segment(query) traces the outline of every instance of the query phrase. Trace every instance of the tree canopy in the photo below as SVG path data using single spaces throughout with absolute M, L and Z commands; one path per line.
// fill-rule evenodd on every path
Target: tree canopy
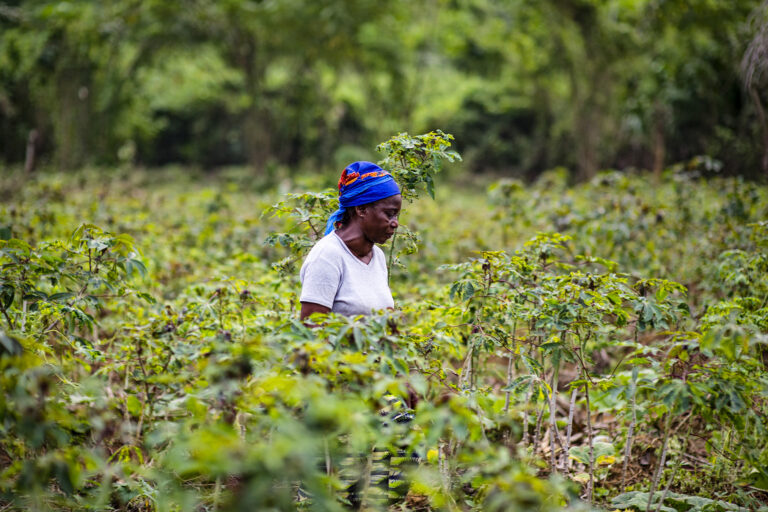
M 338 165 L 367 156 L 374 142 L 401 131 L 422 132 L 438 126 L 454 134 L 470 168 L 529 177 L 559 165 L 572 169 L 581 178 L 590 178 L 597 169 L 634 167 L 658 171 L 671 164 L 707 154 L 729 172 L 755 177 L 768 172 L 768 134 L 764 58 L 768 5 L 765 1 L 657 0 L 431 0 L 427 2 L 353 0 L 250 0 L 204 1 L 115 0 L 110 2 L 27 0 L 0 3 L 0 158 L 10 165 L 25 162 L 31 146 L 42 161 L 64 168 L 121 162 L 149 166 L 180 163 L 211 167 L 247 163 L 262 173 L 277 165 L 312 167 Z

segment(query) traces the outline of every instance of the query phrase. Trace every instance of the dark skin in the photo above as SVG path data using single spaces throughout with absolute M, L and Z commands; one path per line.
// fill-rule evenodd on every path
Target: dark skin
M 349 222 L 336 230 L 337 234 L 356 257 L 366 264 L 371 262 L 374 244 L 383 244 L 392 236 L 399 224 L 398 218 L 402 205 L 402 196 L 398 194 L 369 204 L 353 207 Z M 308 302 L 302 302 L 300 316 L 302 321 L 314 313 L 330 313 L 330 308 L 319 304 Z

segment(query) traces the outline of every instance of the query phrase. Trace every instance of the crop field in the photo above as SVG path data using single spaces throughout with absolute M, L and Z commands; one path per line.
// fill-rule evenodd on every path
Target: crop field
M 257 176 L 236 167 L 207 174 L 187 168 L 6 172 L 0 190 L 0 510 L 49 511 L 205 511 L 344 510 L 354 505 L 347 483 L 357 479 L 358 506 L 368 510 L 612 510 L 711 511 L 768 510 L 768 188 L 753 182 L 717 176 L 699 159 L 670 169 L 656 179 L 644 173 L 603 172 L 586 184 L 570 185 L 565 171 L 547 171 L 531 184 L 438 170 L 438 161 L 452 154 L 435 150 L 432 168 L 402 159 L 398 179 L 407 191 L 398 235 L 385 246 L 396 309 L 366 319 L 328 316 L 309 326 L 298 321 L 301 261 L 333 207 L 335 175 L 304 174 Z M 390 480 L 384 490 L 371 481 L 372 468 L 384 465 Z

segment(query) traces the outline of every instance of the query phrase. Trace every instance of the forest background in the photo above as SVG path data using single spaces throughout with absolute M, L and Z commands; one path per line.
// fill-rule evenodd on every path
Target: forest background
M 282 166 L 291 170 L 339 168 L 350 161 L 373 156 L 371 147 L 397 132 L 421 133 L 438 127 L 454 135 L 468 171 L 491 171 L 530 179 L 547 169 L 563 165 L 585 180 L 599 169 L 632 167 L 659 172 L 667 165 L 705 154 L 721 163 L 713 166 L 727 173 L 755 177 L 768 172 L 768 122 L 764 111 L 768 101 L 766 3 L 753 0 L 719 1 L 705 0 L 547 0 L 543 1 L 447 0 L 222 1 L 113 0 L 108 2 L 31 0 L 0 2 L 0 159 L 9 164 L 49 163 L 63 169 L 120 163 L 155 167 L 176 163 L 210 168 L 246 164 L 262 175 Z

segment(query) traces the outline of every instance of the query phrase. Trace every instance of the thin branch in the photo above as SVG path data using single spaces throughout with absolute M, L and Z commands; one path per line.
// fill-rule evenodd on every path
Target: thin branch
M 551 387 L 550 388 L 550 463 L 552 472 L 557 472 L 555 450 L 555 438 L 557 434 L 556 413 L 556 403 L 558 382 L 559 370 L 559 361 L 554 364 Z
M 667 446 L 669 437 L 672 412 L 667 412 L 664 436 L 662 444 L 660 460 L 655 474 L 652 483 L 646 508 L 646 512 L 650 512 L 651 505 L 665 464 L 667 452 Z
M 623 354 L 617 363 L 614 368 L 610 373 L 609 379 L 614 377 L 617 370 L 621 364 L 628 354 Z
M 391 278 L 393 264 L 394 258 L 394 254 L 396 242 L 398 232 L 396 228 L 391 241 L 387 267 L 387 271 L 388 283 Z
M 633 370 L 632 381 L 630 386 L 632 419 L 627 432 L 625 446 L 624 458 L 622 472 L 621 493 L 625 491 L 627 468 L 628 470 L 628 463 L 631 456 L 631 452 L 634 430 L 636 422 L 636 394 L 637 372 Z
M 535 433 L 533 441 L 533 448 L 532 455 L 535 455 L 538 449 L 539 441 L 540 441 L 541 427 L 544 412 L 546 408 L 543 404 L 538 410 L 536 425 Z
M 6 309 L 2 309 L 2 312 L 8 323 L 10 331 L 14 329 L 14 325 L 9 315 L 8 314 Z
M 511 356 L 508 359 L 507 373 L 506 382 L 507 391 L 505 393 L 505 397 L 504 414 L 508 413 L 510 404 L 510 400 L 511 392 L 509 388 L 511 384 L 512 374 L 512 362 L 513 360 Z
M 574 387 L 571 394 L 568 419 L 565 442 L 562 458 L 562 464 L 566 476 L 569 472 L 570 468 L 570 444 L 572 433 L 572 429 L 577 393 L 577 387 Z
M 592 504 L 592 498 L 594 486 L 594 456 L 593 433 L 591 419 L 591 412 L 589 394 L 589 386 L 587 380 L 584 383 L 586 406 L 587 429 L 589 449 L 589 479 L 587 493 L 587 498 L 589 503 Z
M 529 415 L 530 401 L 532 397 L 532 390 L 533 386 L 529 386 L 528 390 L 526 394 L 525 405 L 523 416 L 523 432 L 522 443 L 524 447 L 528 445 L 529 437 L 530 439 L 529 430 Z
M 670 488 L 674 481 L 678 471 L 681 465 L 682 457 L 678 457 L 674 468 L 669 480 L 666 485 L 658 504 L 655 512 L 660 512 L 663 503 L 667 495 Z M 687 444 L 690 431 L 690 425 L 688 431 L 685 436 L 683 443 L 683 448 L 682 452 L 684 453 L 687 447 Z

